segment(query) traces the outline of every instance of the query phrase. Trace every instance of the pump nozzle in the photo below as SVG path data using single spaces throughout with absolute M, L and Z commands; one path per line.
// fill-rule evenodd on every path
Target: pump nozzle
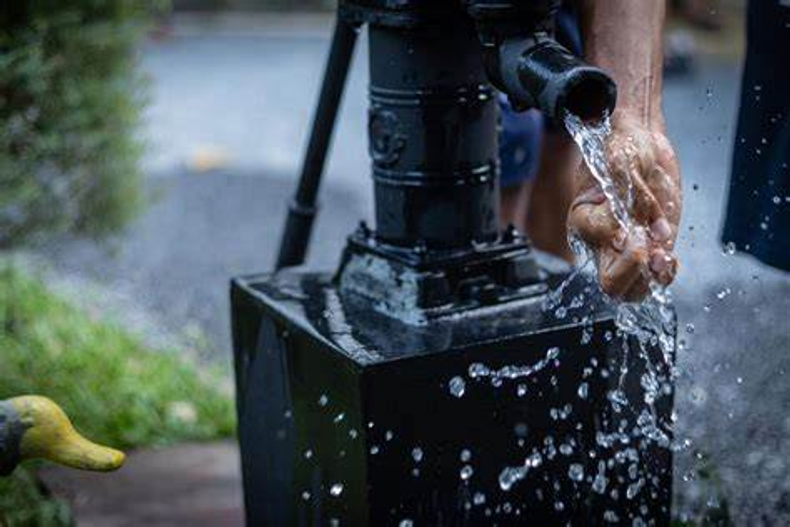
M 611 113 L 615 108 L 617 90 L 614 82 L 603 70 L 586 64 L 547 35 L 539 34 L 528 37 L 512 37 L 493 48 L 489 48 L 487 55 L 488 69 L 494 80 L 505 92 L 516 108 L 537 107 L 552 119 L 561 119 L 567 111 L 585 120 L 599 119 L 607 112 Z

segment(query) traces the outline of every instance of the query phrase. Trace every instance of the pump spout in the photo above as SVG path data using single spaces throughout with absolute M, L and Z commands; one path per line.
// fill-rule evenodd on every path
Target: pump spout
M 538 108 L 552 119 L 561 121 L 567 111 L 585 120 L 596 120 L 601 118 L 605 112 L 611 113 L 615 107 L 617 91 L 614 81 L 601 69 L 586 64 L 546 34 L 540 33 L 528 36 L 511 37 L 486 50 L 487 69 L 494 83 L 507 94 L 511 102 L 517 109 Z

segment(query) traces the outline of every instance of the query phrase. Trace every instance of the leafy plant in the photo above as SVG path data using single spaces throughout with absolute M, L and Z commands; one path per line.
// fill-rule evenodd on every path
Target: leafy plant
M 0 188 L 0 248 L 22 243 L 51 232 L 74 231 L 99 236 L 116 231 L 128 221 L 141 204 L 139 167 L 140 143 L 134 136 L 143 99 L 142 78 L 136 66 L 136 47 L 149 12 L 160 2 L 132 0 L 27 0 L 4 2 L 0 6 Z

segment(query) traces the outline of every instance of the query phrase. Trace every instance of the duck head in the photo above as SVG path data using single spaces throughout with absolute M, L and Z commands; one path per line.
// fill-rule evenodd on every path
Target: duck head
M 34 396 L 24 396 L 0 401 L 0 476 L 10 474 L 20 462 L 29 459 L 44 459 L 77 469 L 97 471 L 110 471 L 118 469 L 124 462 L 125 456 L 122 452 L 96 444 L 82 437 L 74 428 L 69 418 L 58 405 L 46 397 Z

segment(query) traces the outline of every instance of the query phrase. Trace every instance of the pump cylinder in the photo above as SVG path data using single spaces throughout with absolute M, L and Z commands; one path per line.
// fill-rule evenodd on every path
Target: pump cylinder
M 449 249 L 467 247 L 473 242 L 491 242 L 498 237 L 498 212 L 497 107 L 494 91 L 487 79 L 480 46 L 473 24 L 465 16 L 450 16 L 433 22 L 411 27 L 370 26 L 370 83 L 369 150 L 372 159 L 376 208 L 376 235 L 380 242 L 399 247 L 423 246 L 427 249 Z

